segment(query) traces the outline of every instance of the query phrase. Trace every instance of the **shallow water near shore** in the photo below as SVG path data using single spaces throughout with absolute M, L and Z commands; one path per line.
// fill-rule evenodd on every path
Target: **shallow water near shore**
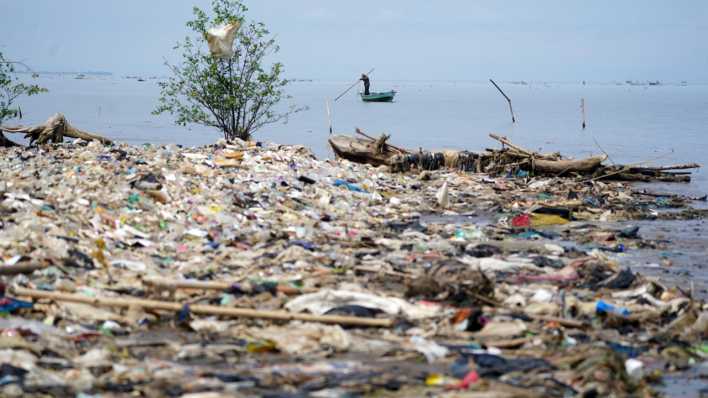
M 612 162 L 628 164 L 643 162 L 666 164 L 692 162 L 705 163 L 708 158 L 708 84 L 633 86 L 616 83 L 540 83 L 518 84 L 500 83 L 513 102 L 517 123 L 512 125 L 506 102 L 488 82 L 436 82 L 380 81 L 374 80 L 372 90 L 396 89 L 398 93 L 394 103 L 362 103 L 354 89 L 332 105 L 334 132 L 352 134 L 356 126 L 373 135 L 385 132 L 392 135 L 392 142 L 405 147 L 433 149 L 449 148 L 479 151 L 487 147 L 499 147 L 487 136 L 491 131 L 507 136 L 515 143 L 543 151 L 559 151 L 565 155 L 578 157 L 606 152 Z M 47 75 L 31 80 L 49 89 L 49 93 L 25 99 L 21 102 L 25 124 L 39 123 L 55 112 L 63 112 L 75 126 L 102 133 L 112 138 L 134 144 L 143 143 L 197 145 L 213 143 L 221 135 L 213 129 L 200 126 L 181 127 L 173 125 L 170 115 L 151 116 L 159 95 L 158 79 L 149 79 L 143 82 L 114 76 L 104 77 L 92 76 L 79 80 L 70 75 Z M 289 88 L 293 103 L 309 108 L 291 116 L 288 123 L 266 126 L 255 138 L 286 144 L 302 144 L 308 146 L 321 158 L 333 156 L 327 144 L 328 124 L 325 99 L 335 97 L 347 86 L 347 82 L 293 82 Z M 705 170 L 694 173 L 694 183 L 680 187 L 684 192 L 708 192 L 708 180 Z M 581 129 L 580 98 L 586 99 L 587 129 Z

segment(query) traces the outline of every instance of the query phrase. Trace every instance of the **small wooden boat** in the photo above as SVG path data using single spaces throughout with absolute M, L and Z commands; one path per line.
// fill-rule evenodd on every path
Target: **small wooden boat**
M 389 164 L 389 160 L 395 155 L 401 154 L 402 151 L 392 147 L 379 140 L 359 138 L 343 135 L 334 135 L 329 138 L 329 143 L 337 157 L 358 163 L 362 163 L 371 164 L 377 166 Z
M 392 102 L 395 96 L 396 92 L 392 90 L 393 91 L 375 93 L 371 93 L 368 95 L 360 94 L 363 101 L 366 102 Z

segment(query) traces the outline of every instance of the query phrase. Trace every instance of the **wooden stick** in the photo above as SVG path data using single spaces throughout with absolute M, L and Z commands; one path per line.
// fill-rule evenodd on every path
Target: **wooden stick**
M 391 327 L 394 322 L 390 319 L 378 319 L 328 315 L 315 315 L 282 311 L 257 310 L 244 308 L 224 307 L 209 305 L 192 305 L 188 308 L 194 314 L 263 319 L 287 321 L 299 320 L 299 321 L 358 326 L 385 327 Z M 180 303 L 129 298 L 90 297 L 76 294 L 69 294 L 36 290 L 17 287 L 12 287 L 11 291 L 14 295 L 39 299 L 89 304 L 95 306 L 103 306 L 127 308 L 134 307 L 139 307 L 152 310 L 179 311 L 183 309 L 184 305 Z
M 355 130 L 356 133 L 370 140 L 371 141 L 376 141 L 376 139 L 370 136 L 363 132 L 360 128 L 356 127 Z
M 0 275 L 8 276 L 22 274 L 29 274 L 37 270 L 41 270 L 47 267 L 45 265 L 35 264 L 19 264 L 21 265 L 0 266 Z
M 326 103 L 326 107 L 329 125 L 329 134 L 332 135 L 333 133 L 333 129 L 332 118 L 329 100 L 327 98 Z
M 507 146 L 512 149 L 528 157 L 540 157 L 540 155 L 533 152 L 525 149 L 514 144 L 509 141 L 508 138 L 496 135 L 497 134 L 490 133 L 489 135 L 491 138 L 496 140 Z
M 597 177 L 581 181 L 581 183 L 591 182 L 595 181 L 627 172 L 628 171 L 632 168 L 632 165 L 627 165 L 623 166 L 617 166 L 622 168 L 620 168 L 620 169 Z
M 594 178 L 587 180 L 581 181 L 581 183 L 585 183 L 589 182 L 624 173 L 634 168 L 637 168 L 643 165 L 649 164 L 656 161 L 660 160 L 669 156 L 673 153 L 673 148 L 671 151 L 659 156 L 655 157 L 652 159 L 647 160 L 627 165 L 616 165 L 619 169 L 604 175 Z
M 571 327 L 576 328 L 585 328 L 589 326 L 585 322 L 574 320 L 550 316 L 534 315 L 524 314 L 532 319 L 537 321 L 548 322 L 556 322 L 563 326 Z
M 668 182 L 687 183 L 691 181 L 691 175 L 672 175 L 668 174 L 650 175 L 639 173 L 625 172 L 627 173 L 623 173 L 612 175 L 613 179 L 617 180 L 628 181 L 655 182 L 654 181 Z
M 531 337 L 524 337 L 520 338 L 501 340 L 484 340 L 484 345 L 499 348 L 513 348 L 518 347 L 529 342 L 534 339 Z
M 483 302 L 494 307 L 498 307 L 502 305 L 501 303 L 497 301 L 473 292 L 468 292 L 468 294 L 479 301 Z
M 515 123 L 515 117 L 514 112 L 512 107 L 512 103 L 510 99 L 496 83 L 491 79 L 489 79 L 490 81 L 504 97 L 507 100 L 511 114 L 512 118 L 512 123 Z
M 576 320 L 557 317 L 540 315 L 534 315 L 506 308 L 501 308 L 496 311 L 496 315 L 505 315 L 509 316 L 513 315 L 524 316 L 536 321 L 545 322 L 556 322 L 563 326 L 577 328 L 584 328 L 588 327 L 588 324 L 584 322 Z
M 673 171 L 660 171 L 649 169 L 640 168 L 638 169 L 632 169 L 631 172 L 637 172 L 641 174 L 652 176 L 656 175 L 661 176 L 670 176 L 668 177 L 681 176 L 692 175 L 692 172 L 688 171 L 681 172 Z
M 645 169 L 655 171 L 677 170 L 684 169 L 695 169 L 703 167 L 700 164 L 696 163 L 689 163 L 687 164 L 680 164 L 663 166 L 655 167 L 640 167 L 641 169 Z
M 190 280 L 174 280 L 158 278 L 147 278 L 142 281 L 147 285 L 167 289 L 190 289 L 213 290 L 229 290 L 235 283 L 221 282 Z M 289 295 L 297 295 L 305 293 L 313 293 L 318 291 L 318 289 L 308 288 L 300 289 L 283 285 L 277 285 L 277 291 Z
M 592 138 L 595 144 L 600 150 L 600 151 L 604 153 L 613 165 L 615 164 L 615 163 L 610 156 L 602 147 L 596 139 L 594 135 L 591 135 Z
M 660 197 L 677 198 L 685 200 L 696 201 L 705 201 L 708 199 L 708 195 L 700 196 L 701 197 L 683 195 L 665 192 L 651 192 L 644 189 L 642 190 L 633 190 L 632 193 L 635 194 L 653 197 Z
M 592 182 L 619 174 L 625 173 L 630 170 L 652 162 L 660 159 L 670 154 L 668 153 L 657 157 L 653 159 L 643 161 L 627 165 L 617 165 L 618 169 L 598 177 L 593 178 L 586 180 L 580 181 L 583 183 Z
M 584 98 L 581 98 L 581 104 L 582 122 L 582 129 L 585 130 L 586 128 L 586 119 L 585 106 L 585 102 Z
M 355 128 L 356 133 L 365 137 L 373 141 L 376 141 L 376 139 L 364 133 L 359 127 Z M 386 143 L 386 145 L 394 149 L 404 153 L 410 154 L 410 151 L 395 146 L 390 144 Z

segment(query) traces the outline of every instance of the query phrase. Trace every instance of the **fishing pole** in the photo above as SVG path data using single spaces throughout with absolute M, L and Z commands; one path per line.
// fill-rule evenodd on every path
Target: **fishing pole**
M 345 91 L 333 100 L 335 102 L 347 93 L 354 87 L 359 83 L 360 79 L 359 79 L 353 84 Z M 372 68 L 367 74 L 368 75 L 370 75 L 375 69 L 376 68 Z

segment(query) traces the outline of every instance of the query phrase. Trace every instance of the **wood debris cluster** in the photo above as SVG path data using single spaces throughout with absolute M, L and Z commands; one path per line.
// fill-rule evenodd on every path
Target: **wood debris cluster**
M 508 138 L 490 133 L 491 138 L 503 144 L 501 149 L 487 149 L 480 153 L 465 151 L 415 151 L 403 149 L 389 144 L 390 135 L 383 135 L 377 139 L 367 135 L 357 129 L 357 134 L 363 137 L 354 137 L 343 135 L 336 135 L 329 138 L 329 142 L 337 157 L 359 163 L 390 166 L 392 171 L 403 172 L 411 170 L 420 170 L 457 169 L 461 171 L 502 175 L 565 177 L 576 177 L 597 180 L 687 182 L 691 182 L 691 172 L 686 170 L 701 168 L 700 164 L 692 163 L 652 167 L 642 163 L 627 165 L 608 165 L 602 164 L 609 158 L 606 154 L 580 159 L 571 159 L 563 157 L 559 152 L 551 153 L 540 153 L 526 149 L 511 142 Z

